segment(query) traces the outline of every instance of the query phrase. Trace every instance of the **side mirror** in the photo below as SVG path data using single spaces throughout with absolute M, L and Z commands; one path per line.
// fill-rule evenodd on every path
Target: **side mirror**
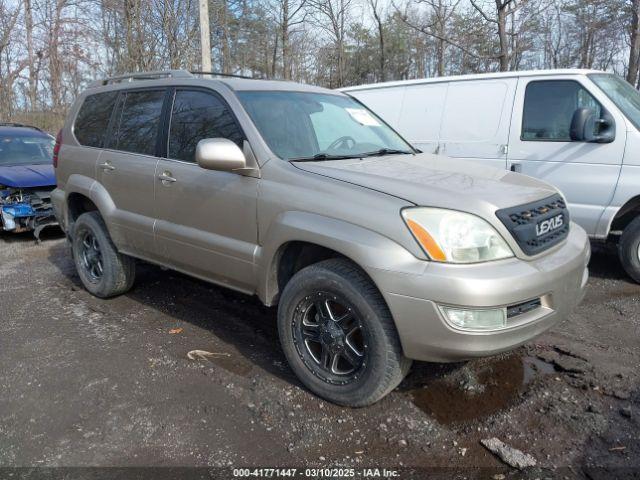
M 201 140 L 197 143 L 195 156 L 197 164 L 202 168 L 210 170 L 229 171 L 244 169 L 246 168 L 246 159 L 244 154 L 240 148 L 232 141 L 224 138 L 212 138 Z
M 598 119 L 594 110 L 587 108 L 579 108 L 574 112 L 571 123 L 570 132 L 571 141 L 576 141 L 592 143 L 609 143 L 615 141 L 615 123 L 613 118 L 608 112 L 604 111 L 601 119 Z

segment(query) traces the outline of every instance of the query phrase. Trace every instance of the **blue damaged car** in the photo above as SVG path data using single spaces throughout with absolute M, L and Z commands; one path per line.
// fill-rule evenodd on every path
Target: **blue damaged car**
M 32 231 L 38 240 L 42 230 L 46 227 L 57 224 L 51 204 L 51 192 L 55 187 L 56 182 L 52 161 L 54 142 L 53 137 L 37 128 L 15 123 L 0 123 L 0 230 L 15 232 Z

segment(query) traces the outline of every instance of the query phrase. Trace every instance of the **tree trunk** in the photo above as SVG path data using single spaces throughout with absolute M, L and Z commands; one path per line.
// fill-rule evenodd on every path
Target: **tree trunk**
M 499 0 L 496 0 L 498 32 L 500 47 L 499 62 L 500 60 L 500 71 L 509 71 L 509 53 L 508 48 L 509 48 L 506 29 L 507 2 L 503 3 Z
M 36 111 L 37 93 L 37 78 L 36 59 L 34 55 L 33 42 L 33 15 L 32 11 L 31 0 L 25 0 L 24 6 L 27 49 L 28 60 L 29 64 L 28 92 L 29 102 L 29 107 L 32 111 Z
M 291 79 L 290 49 L 289 40 L 289 0 L 283 0 L 282 5 L 282 29 L 281 33 L 282 51 L 283 77 L 286 81 Z
M 222 8 L 220 26 L 222 32 L 222 36 L 221 40 L 222 44 L 222 73 L 231 73 L 231 64 L 229 44 L 228 16 L 227 0 L 222 0 Z
M 629 57 L 629 63 L 627 75 L 627 81 L 633 85 L 635 85 L 638 78 L 640 54 L 640 0 L 632 0 L 632 16 L 630 38 L 630 45 L 631 45 Z
M 340 88 L 344 86 L 344 46 L 342 38 L 340 38 L 337 43 L 337 57 L 338 76 L 336 88 Z
M 64 5 L 62 0 L 57 0 L 54 7 L 51 29 L 49 33 L 49 81 L 51 89 L 52 108 L 55 114 L 61 113 L 62 109 L 62 68 L 59 49 L 59 42 L 62 31 L 62 12 Z
M 445 75 L 445 56 L 446 42 L 444 41 L 445 35 L 445 30 L 443 20 L 438 21 L 438 30 L 439 38 L 436 39 L 436 46 L 437 68 L 437 76 L 441 77 Z
M 385 67 L 386 67 L 385 55 L 384 32 L 384 28 L 383 22 L 377 9 L 377 1 L 371 1 L 371 6 L 376 23 L 378 31 L 379 41 L 379 65 L 380 69 L 379 78 L 380 81 L 385 81 L 386 77 Z
M 278 36 L 276 33 L 274 41 L 274 45 L 272 55 L 271 76 L 271 78 L 276 78 L 277 70 L 277 62 L 278 40 Z

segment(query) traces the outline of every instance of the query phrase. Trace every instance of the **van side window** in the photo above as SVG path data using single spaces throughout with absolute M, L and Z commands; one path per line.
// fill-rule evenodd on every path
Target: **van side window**
M 168 158 L 195 162 L 195 152 L 197 143 L 202 139 L 211 138 L 225 138 L 232 141 L 242 148 L 244 136 L 231 113 L 224 103 L 214 94 L 200 91 L 177 90 L 175 96 L 170 125 L 168 148 Z
M 570 128 L 573 115 L 578 108 L 590 108 L 596 112 L 597 118 L 601 117 L 602 107 L 586 89 L 579 82 L 568 80 L 547 80 L 531 82 L 526 86 L 521 139 L 527 141 L 560 141 L 567 142 L 571 141 Z
M 119 124 L 117 128 L 114 140 L 110 142 L 115 149 L 128 152 L 147 155 L 156 155 L 156 143 L 161 117 L 161 111 L 166 90 L 145 90 L 141 91 L 126 92 Z
M 117 91 L 115 92 L 108 92 L 91 95 L 86 97 L 80 109 L 75 121 L 74 128 L 74 133 L 76 138 L 81 145 L 85 146 L 103 148 L 108 126 L 114 105 L 118 95 Z

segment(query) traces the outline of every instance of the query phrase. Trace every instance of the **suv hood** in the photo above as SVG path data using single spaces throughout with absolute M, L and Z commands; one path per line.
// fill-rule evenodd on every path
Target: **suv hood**
M 400 198 L 417 205 L 449 208 L 473 213 L 499 209 L 524 204 L 545 198 L 557 193 L 556 189 L 550 185 L 534 178 L 500 169 L 482 166 L 471 162 L 430 154 L 419 154 L 415 155 L 400 155 L 316 162 L 293 162 L 296 167 L 303 170 L 368 188 Z
M 55 186 L 56 183 L 54 169 L 52 164 L 35 164 L 33 165 L 18 165 L 0 166 L 0 185 L 17 188 L 41 187 L 46 186 Z

